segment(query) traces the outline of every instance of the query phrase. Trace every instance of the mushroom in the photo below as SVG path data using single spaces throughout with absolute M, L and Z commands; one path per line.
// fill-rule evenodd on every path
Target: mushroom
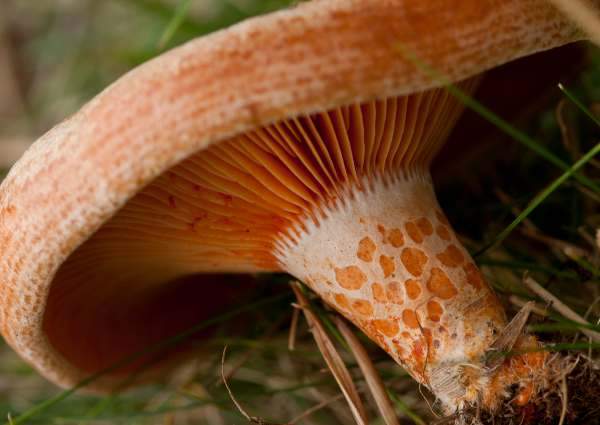
M 481 400 L 492 410 L 504 396 L 506 387 L 542 373 L 543 354 L 518 355 L 509 367 L 486 368 L 485 357 L 507 325 L 503 308 L 453 231 L 436 200 L 428 168 L 462 110 L 461 105 L 400 50 L 407 49 L 469 93 L 475 89 L 479 74 L 502 63 L 579 39 L 581 35 L 545 0 L 463 0 L 445 9 L 436 1 L 323 0 L 303 3 L 294 8 L 250 20 L 172 50 L 123 76 L 69 119 L 42 136 L 11 171 L 0 190 L 0 328 L 9 344 L 48 379 L 68 387 L 155 338 L 138 316 L 160 315 L 160 304 L 167 298 L 190 305 L 189 291 L 178 292 L 177 282 L 189 275 L 286 271 L 306 283 L 326 302 L 362 330 L 438 398 L 449 412 Z M 94 390 L 109 390 L 121 381 L 116 370 L 89 384 Z M 220 302 L 217 293 L 196 296 L 201 307 Z M 534 338 L 523 337 L 520 345 L 536 345 Z

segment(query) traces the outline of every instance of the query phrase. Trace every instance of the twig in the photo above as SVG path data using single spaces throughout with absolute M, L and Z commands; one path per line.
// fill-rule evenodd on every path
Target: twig
M 321 322 L 317 316 L 313 313 L 308 302 L 301 289 L 299 282 L 291 282 L 292 288 L 297 298 L 299 304 L 311 329 L 314 338 L 323 357 L 346 399 L 355 420 L 358 425 L 366 425 L 368 422 L 365 410 L 355 385 L 348 370 Z
M 567 99 L 561 99 L 555 110 L 555 117 L 561 132 L 563 145 L 571 155 L 572 158 L 579 158 L 581 154 L 578 141 L 575 136 L 573 127 L 568 120 L 566 108 L 567 106 Z
M 566 381 L 566 376 L 564 373 L 561 380 L 561 392 L 562 394 L 561 399 L 561 403 L 562 405 L 560 419 L 559 421 L 559 425 L 563 425 L 565 420 L 567 411 L 568 403 L 568 389 Z
M 226 425 L 225 420 L 222 415 L 222 413 L 213 397 L 205 387 L 197 380 L 186 385 L 186 387 L 178 391 L 186 398 L 193 398 L 204 404 L 204 405 L 198 408 L 197 417 L 200 417 L 206 420 L 206 423 L 213 425 Z M 171 395 L 172 394 L 166 393 L 162 404 L 166 403 Z M 160 408 L 160 405 L 159 405 L 154 408 Z
M 308 409 L 290 421 L 290 425 L 293 425 L 306 418 L 311 415 L 317 411 L 322 409 L 335 402 L 344 398 L 344 394 L 339 394 L 332 397 Z
M 575 185 L 574 187 L 580 192 L 592 200 L 596 202 L 600 202 L 600 197 L 597 192 L 591 190 L 581 185 Z M 590 163 L 592 163 L 591 160 Z
M 229 371 L 226 375 L 226 378 L 229 379 L 246 363 L 262 344 L 258 344 L 253 347 L 247 350 L 235 365 L 231 367 Z M 286 317 L 284 317 L 272 324 L 266 331 L 258 340 L 259 343 L 263 343 L 269 340 L 277 330 L 285 321 Z
M 298 307 L 293 309 L 291 324 L 290 325 L 290 330 L 288 340 L 288 350 L 290 351 L 294 351 L 297 332 L 298 323 L 299 315 L 300 311 Z
M 517 207 L 515 201 L 510 196 L 500 189 L 495 189 L 494 192 L 500 201 L 506 206 L 510 207 L 511 211 L 515 217 L 519 216 L 523 211 Z M 522 223 L 526 229 L 527 227 L 530 231 L 538 233 L 539 231 L 538 227 L 533 223 L 531 219 L 525 217 L 522 222 Z
M 596 297 L 592 303 L 590 304 L 585 313 L 583 317 L 586 321 L 587 320 L 590 314 L 591 314 L 595 307 L 600 301 L 600 297 Z
M 588 322 L 559 299 L 544 288 L 536 281 L 532 277 L 526 276 L 523 281 L 526 286 L 533 292 L 545 301 L 549 303 L 553 308 L 555 310 L 566 318 L 582 325 L 590 326 L 590 323 Z M 600 333 L 587 329 L 582 328 L 580 331 L 590 338 L 595 342 L 600 342 Z
M 582 257 L 586 255 L 585 250 L 571 243 L 555 238 L 542 234 L 541 232 L 535 231 L 529 228 L 523 228 L 520 232 L 530 238 L 545 244 L 551 248 L 557 249 L 565 255 L 569 256 L 569 254 L 579 256 L 577 257 Z
M 511 303 L 518 307 L 523 307 L 532 301 L 527 301 L 522 298 L 515 295 L 511 295 L 508 299 Z M 548 317 L 548 313 L 545 308 L 534 302 L 532 306 L 531 312 L 543 317 Z
M 364 347 L 360 342 L 356 336 L 342 319 L 336 316 L 335 321 L 337 327 L 347 342 L 359 366 L 386 425 L 400 425 L 398 418 L 390 400 L 384 385 Z
M 228 393 L 230 398 L 238 410 L 244 417 L 248 422 L 253 424 L 260 425 L 277 425 L 266 422 L 262 419 L 258 417 L 250 416 L 242 407 L 234 396 L 228 384 L 224 370 L 224 366 L 227 349 L 226 345 L 223 350 L 221 362 L 221 377 L 224 384 Z
M 596 243 L 593 236 L 589 233 L 587 232 L 583 226 L 581 226 L 577 228 L 577 232 L 591 247 L 595 249 L 597 248 Z

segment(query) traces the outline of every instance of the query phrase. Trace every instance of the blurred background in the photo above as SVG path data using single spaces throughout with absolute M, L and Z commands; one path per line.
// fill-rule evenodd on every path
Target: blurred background
M 226 27 L 238 21 L 289 5 L 293 0 L 46 0 L 42 1 L 0 0 L 0 180 L 23 151 L 40 135 L 77 110 L 80 106 L 125 72 L 148 59 L 187 40 Z M 295 423 L 318 424 L 352 424 L 351 416 L 304 324 L 298 326 L 296 352 L 287 350 L 291 317 L 290 298 L 283 297 L 268 314 L 259 310 L 253 317 L 254 329 L 233 340 L 225 327 L 210 341 L 216 354 L 206 363 L 188 364 L 162 384 L 120 396 L 98 397 L 76 393 L 20 424 L 247 424 L 232 404 L 219 379 L 220 352 L 224 344 L 229 344 L 234 374 L 230 382 L 237 397 L 254 415 L 264 415 L 282 423 L 298 417 Z M 518 286 L 524 270 L 528 270 L 557 293 L 578 311 L 587 312 L 590 319 L 599 317 L 599 290 L 598 247 L 594 244 L 595 232 L 599 225 L 598 196 L 567 181 L 530 215 L 524 230 L 515 231 L 502 247 L 478 259 L 483 271 L 512 311 L 517 311 L 520 301 L 535 298 Z M 439 198 L 468 247 L 474 251 L 495 238 L 538 192 L 559 175 L 558 170 L 473 113 L 466 114 L 453 138 L 476 142 L 464 157 L 447 160 L 435 175 L 444 182 Z M 555 85 L 562 80 L 594 115 L 600 113 L 600 54 L 588 44 L 561 51 L 534 64 L 494 74 L 500 79 L 483 85 L 479 95 L 483 100 L 502 99 L 491 107 L 539 141 L 570 165 L 599 140 L 599 128 L 570 102 Z M 66 395 L 42 379 L 0 342 L 0 423 Z M 393 399 L 402 422 L 422 424 L 435 416 L 410 378 L 375 347 L 367 345 Z M 586 254 L 584 263 L 564 254 L 561 243 L 581 248 Z M 596 159 L 583 171 L 598 183 L 600 166 Z M 351 357 L 345 357 L 361 391 L 366 388 Z M 573 333 L 553 332 L 548 339 L 573 342 Z M 287 278 L 279 276 L 270 280 L 285 285 Z M 372 399 L 367 400 L 369 410 L 375 411 Z M 325 316 L 329 314 L 319 305 L 315 305 Z M 541 316 L 535 320 L 560 320 Z M 528 83 L 514 76 L 526 76 Z M 306 413 L 322 404 L 313 414 Z
M 265 13 L 290 4 L 292 0 L 197 0 L 193 1 L 161 0 L 60 0 L 38 1 L 0 0 L 0 168 L 6 170 L 30 143 L 55 124 L 74 112 L 87 100 L 128 70 L 165 50 L 194 37 L 211 32 L 253 15 Z

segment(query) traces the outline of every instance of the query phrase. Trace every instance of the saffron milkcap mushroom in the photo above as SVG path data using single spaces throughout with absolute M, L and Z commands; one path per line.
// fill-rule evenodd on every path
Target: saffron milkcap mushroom
M 582 38 L 577 30 L 544 0 L 460 0 L 445 8 L 436 1 L 322 0 L 256 18 L 174 49 L 123 76 L 73 116 L 41 137 L 14 167 L 0 188 L 0 327 L 7 342 L 49 380 L 68 387 L 168 332 L 169 318 L 157 329 L 163 300 L 190 308 L 194 303 L 177 282 L 191 275 L 286 271 L 309 285 L 323 300 L 359 327 L 443 403 L 448 412 L 482 399 L 489 409 L 496 405 L 509 385 L 522 382 L 514 367 L 485 369 L 483 359 L 507 324 L 503 308 L 457 238 L 436 200 L 428 168 L 460 113 L 462 105 L 401 51 L 410 51 L 467 92 L 473 92 L 479 73 L 503 63 Z M 114 370 L 89 384 L 93 390 L 110 390 L 123 380 Z M 523 371 L 542 367 L 539 357 L 519 356 Z M 219 296 L 208 291 L 198 297 L 198 305 L 219 304 Z

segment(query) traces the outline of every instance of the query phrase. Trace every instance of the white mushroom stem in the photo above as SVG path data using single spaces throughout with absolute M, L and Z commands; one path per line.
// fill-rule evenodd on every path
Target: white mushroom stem
M 367 181 L 359 188 L 348 189 L 345 197 L 326 210 L 318 223 L 309 218 L 297 228 L 297 238 L 282 240 L 279 245 L 279 259 L 283 268 L 304 281 L 328 303 L 343 314 L 374 340 L 423 385 L 427 385 L 450 411 L 474 402 L 489 390 L 491 373 L 485 369 L 485 354 L 506 325 L 503 308 L 466 251 L 460 244 L 438 205 L 428 172 L 416 171 L 391 178 Z

